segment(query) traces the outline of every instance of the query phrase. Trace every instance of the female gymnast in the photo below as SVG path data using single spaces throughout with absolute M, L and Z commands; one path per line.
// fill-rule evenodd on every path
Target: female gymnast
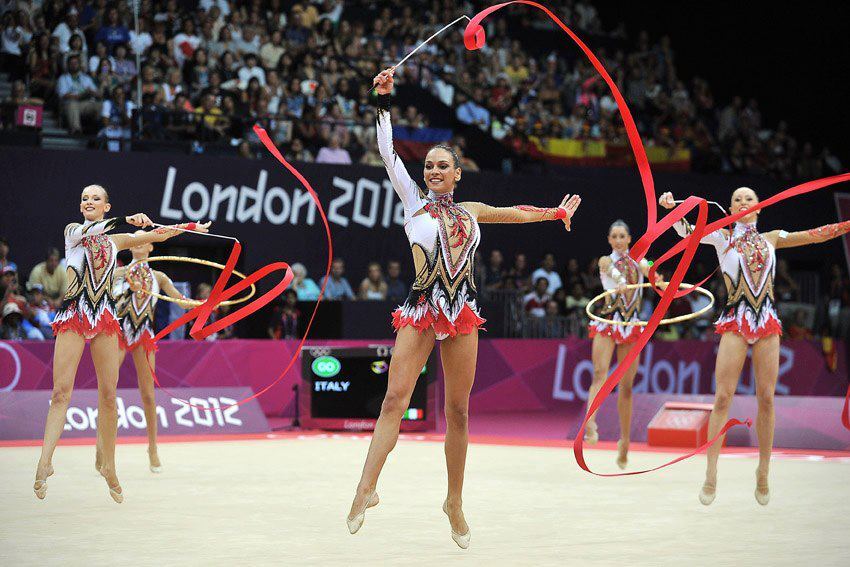
M 748 347 L 752 346 L 752 362 L 755 374 L 758 409 L 756 428 L 759 446 L 759 462 L 756 474 L 755 498 L 760 505 L 768 505 L 770 497 L 768 478 L 775 423 L 774 396 L 778 373 L 782 328 L 775 306 L 773 285 L 776 263 L 776 249 L 793 247 L 823 242 L 850 232 L 850 222 L 823 226 L 812 230 L 791 233 L 781 230 L 759 233 L 756 224 L 761 210 L 743 216 L 730 229 L 721 229 L 703 237 L 700 242 L 715 246 L 728 295 L 725 311 L 715 323 L 715 332 L 721 335 L 716 362 L 716 393 L 708 431 L 709 438 L 713 438 L 727 420 L 729 410 L 747 354 Z M 699 495 L 701 504 L 710 505 L 716 496 L 718 458 L 722 447 L 722 438 L 708 448 L 706 477 Z M 742 187 L 733 191 L 730 210 L 732 214 L 748 210 L 760 202 L 753 189 Z M 693 229 L 686 221 L 680 221 L 673 227 L 680 236 L 686 237 Z M 672 194 L 666 191 L 658 200 L 662 207 L 672 209 L 675 205 Z
M 46 422 L 42 451 L 37 467 L 33 489 L 38 499 L 44 499 L 47 491 L 47 478 L 53 474 L 52 457 L 64 426 L 76 372 L 86 341 L 91 341 L 91 352 L 98 380 L 98 435 L 102 448 L 101 474 L 106 480 L 111 497 L 118 503 L 123 502 L 123 494 L 115 469 L 115 445 L 117 430 L 116 392 L 118 373 L 120 331 L 113 294 L 113 281 L 117 251 L 154 242 L 161 242 L 180 233 L 178 228 L 207 232 L 209 223 L 200 225 L 192 223 L 175 227 L 159 228 L 141 235 L 119 234 L 108 236 L 107 232 L 117 227 L 122 220 L 135 227 L 145 227 L 153 224 L 147 216 L 140 213 L 121 219 L 103 217 L 111 208 L 107 191 L 99 185 L 89 185 L 82 190 L 80 209 L 85 222 L 68 224 L 64 232 L 69 286 L 52 325 L 56 339 L 53 366 L 53 390 Z
M 190 308 L 194 305 L 186 302 L 187 298 L 176 289 L 168 276 L 151 268 L 147 261 L 154 247 L 150 242 L 129 248 L 134 259 L 128 266 L 116 268 L 114 291 L 121 330 L 119 337 L 120 354 L 119 369 L 128 351 L 132 354 L 147 426 L 149 465 L 151 472 L 158 473 L 162 470 L 157 448 L 157 419 L 152 370 L 155 371 L 156 355 L 154 321 L 155 307 L 158 299 L 150 293 L 161 292 L 176 300 L 181 307 Z M 101 442 L 97 443 L 95 468 L 99 471 L 102 463 Z M 133 236 L 145 236 L 145 231 L 137 231 Z
M 468 438 L 468 405 L 475 372 L 479 327 L 486 321 L 479 316 L 473 274 L 473 257 L 480 240 L 479 223 L 522 223 L 561 219 L 569 231 L 571 218 L 582 200 L 577 196 L 566 196 L 558 208 L 541 208 L 525 206 L 498 208 L 476 202 L 454 203 L 453 194 L 461 175 L 458 159 L 449 146 L 437 145 L 427 153 L 423 172 L 427 194 L 417 186 L 393 150 L 390 105 L 394 68 L 380 73 L 373 81 L 378 93 L 377 134 L 379 150 L 389 177 L 404 206 L 405 229 L 412 251 L 416 272 L 415 281 L 406 302 L 392 314 L 397 336 L 390 364 L 388 387 L 347 521 L 350 532 L 355 534 L 364 523 L 366 509 L 379 503 L 376 488 L 379 475 L 387 457 L 396 444 L 401 418 L 408 405 L 417 378 L 437 340 L 443 341 L 440 351 L 445 377 L 445 410 L 447 425 L 445 452 L 449 487 L 442 509 L 449 517 L 452 539 L 463 549 L 469 546 L 470 532 L 462 511 L 462 490 Z
M 609 228 L 608 241 L 612 248 L 611 254 L 600 258 L 598 262 L 600 277 L 605 290 L 618 290 L 615 294 L 607 296 L 604 313 L 610 314 L 611 320 L 627 322 L 639 321 L 642 296 L 642 289 L 624 289 L 627 284 L 642 284 L 649 271 L 649 264 L 645 259 L 638 263 L 629 256 L 631 237 L 629 228 L 623 220 L 617 220 Z M 589 335 L 592 343 L 593 380 L 589 390 L 588 407 L 608 377 L 610 362 L 615 349 L 619 361 L 624 360 L 643 331 L 643 327 L 602 323 L 594 321 L 590 323 Z M 632 386 L 640 362 L 637 358 L 619 383 L 617 403 L 620 425 L 620 436 L 616 461 L 621 470 L 627 466 L 632 407 Z M 585 441 L 594 445 L 598 440 L 598 431 L 594 413 L 589 419 L 586 426 Z

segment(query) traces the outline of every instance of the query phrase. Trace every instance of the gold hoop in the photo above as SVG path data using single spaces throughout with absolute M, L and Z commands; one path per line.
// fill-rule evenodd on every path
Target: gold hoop
M 170 256 L 159 256 L 146 259 L 147 263 L 160 261 L 167 262 L 183 262 L 197 264 L 224 270 L 225 266 L 218 263 L 206 260 L 188 257 Z M 166 301 L 178 303 L 185 303 L 198 306 L 206 302 L 205 301 L 192 299 L 180 300 L 158 293 L 141 289 L 140 291 L 157 298 Z M 249 293 L 245 296 L 237 299 L 224 301 L 218 304 L 222 306 L 234 305 L 245 302 L 254 296 L 256 292 L 255 284 L 251 284 Z M 243 279 L 247 278 L 243 273 L 233 270 L 233 274 Z
M 672 318 L 660 321 L 659 325 L 663 325 L 677 323 L 697 318 L 710 311 L 715 302 L 715 298 L 709 290 L 689 284 L 681 283 L 679 289 L 688 289 L 695 288 L 696 291 L 708 297 L 710 301 L 709 305 L 693 313 Z M 645 326 L 649 323 L 645 321 L 632 321 L 624 322 L 607 319 L 597 316 L 590 311 L 593 304 L 606 297 L 617 293 L 618 289 L 612 289 L 604 292 L 593 298 L 586 306 L 585 310 L 588 317 L 596 321 L 612 325 L 623 326 Z M 644 283 L 640 284 L 630 284 L 623 287 L 626 289 L 636 289 L 648 287 L 652 287 L 651 283 Z

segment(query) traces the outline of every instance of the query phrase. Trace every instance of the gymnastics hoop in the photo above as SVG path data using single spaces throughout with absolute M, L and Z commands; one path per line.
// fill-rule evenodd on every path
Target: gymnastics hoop
M 215 262 L 195 258 L 175 256 L 158 256 L 149 258 L 144 261 L 149 263 L 158 261 L 169 262 L 181 262 L 192 263 L 211 267 L 223 270 L 225 266 Z M 202 305 L 206 301 L 189 299 L 181 300 L 175 299 L 165 295 L 146 290 L 140 289 L 139 291 L 165 301 L 177 303 L 186 303 L 194 305 Z M 233 300 L 222 301 L 219 305 L 224 306 L 233 305 L 245 302 L 254 296 L 256 292 L 255 284 L 251 284 L 249 293 L 246 296 Z M 233 270 L 233 274 L 245 280 L 246 276 L 243 273 Z
M 686 321 L 697 318 L 710 311 L 715 302 L 715 298 L 709 290 L 689 284 L 682 283 L 679 289 L 686 289 L 695 288 L 696 291 L 706 296 L 710 299 L 710 303 L 700 310 L 690 314 L 667 319 L 662 319 L 658 325 L 672 324 Z M 585 310 L 588 317 L 596 321 L 612 325 L 623 326 L 645 326 L 649 323 L 645 321 L 632 321 L 626 322 L 616 321 L 597 316 L 591 312 L 591 307 L 601 299 L 618 292 L 618 289 L 612 289 L 603 292 L 592 299 L 586 306 Z M 631 284 L 624 286 L 627 289 L 636 289 L 648 287 L 652 287 L 653 284 L 647 283 L 640 284 Z

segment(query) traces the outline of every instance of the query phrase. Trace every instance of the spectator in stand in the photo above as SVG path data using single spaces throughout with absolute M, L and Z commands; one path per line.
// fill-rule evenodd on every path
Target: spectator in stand
M 44 296 L 42 284 L 28 284 L 29 298 L 28 306 L 31 313 L 33 325 L 40 331 L 45 338 L 52 339 L 53 335 L 51 324 L 55 316 L 55 310 Z
M 9 264 L 0 269 L 0 307 L 7 301 L 14 292 L 16 288 L 17 270 L 16 266 L 13 264 Z
M 10 302 L 3 305 L 2 312 L 2 322 L 0 325 L 0 339 L 10 341 L 20 341 L 28 339 L 27 334 L 23 326 L 23 316 L 20 308 L 15 302 Z
M 183 20 L 181 32 L 176 35 L 173 40 L 173 58 L 180 67 L 188 60 L 191 60 L 195 50 L 200 46 L 201 38 L 195 34 L 195 27 L 194 22 L 190 17 Z
M 550 284 L 549 280 L 545 277 L 538 277 L 535 281 L 534 290 L 523 297 L 523 307 L 526 313 L 531 317 L 542 318 L 546 316 L 545 306 L 550 301 L 551 297 L 547 290 Z
M 400 304 L 407 298 L 408 292 L 407 286 L 400 278 L 401 269 L 400 262 L 392 260 L 387 263 L 387 294 L 386 299 L 393 302 Z
M 359 164 L 379 167 L 383 167 L 384 164 L 377 147 L 377 143 L 375 138 L 368 138 L 366 141 L 365 153 L 360 157 Z
M 244 59 L 250 54 L 257 56 L 261 47 L 260 37 L 257 35 L 254 27 L 249 25 L 245 25 L 242 30 L 241 37 L 236 40 L 237 46 L 237 53 Z
M 41 290 L 51 306 L 56 309 L 61 305 L 63 297 L 67 288 L 67 278 L 66 271 L 60 267 L 61 256 L 59 250 L 55 248 L 48 248 L 46 260 L 38 264 L 31 270 L 27 283 L 27 288 L 30 289 L 36 285 L 40 286 Z
M 138 73 L 136 66 L 135 61 L 127 58 L 127 48 L 122 44 L 116 46 L 114 50 L 115 56 L 113 66 L 113 71 L 118 80 L 121 85 L 127 85 L 134 80 Z
M 174 106 L 174 102 L 178 94 L 184 93 L 182 72 L 176 68 L 172 68 L 167 75 L 168 79 L 167 82 L 161 85 L 164 95 L 164 103 L 169 106 Z
M 371 262 L 368 266 L 367 277 L 363 279 L 359 287 L 358 295 L 358 299 L 363 300 L 386 300 L 388 291 L 388 285 L 384 280 L 380 264 L 377 262 Z
M 531 287 L 531 282 L 527 264 L 527 259 L 525 254 L 521 253 L 517 253 L 514 257 L 514 261 L 513 265 L 508 271 L 504 284 L 506 289 L 517 290 L 526 293 Z
M 545 320 L 543 325 L 542 334 L 543 338 L 560 338 L 565 336 L 566 332 L 565 321 L 561 316 L 558 302 L 552 299 L 545 303 Z
M 495 249 L 490 252 L 489 261 L 484 274 L 484 282 L 485 290 L 489 292 L 500 290 L 504 287 L 504 280 L 507 276 L 506 270 L 503 267 L 503 256 L 500 250 Z
M 313 162 L 314 158 L 311 152 L 305 148 L 303 142 L 298 138 L 294 138 L 289 149 L 284 158 L 288 161 Z
M 262 67 L 257 66 L 258 58 L 256 54 L 250 53 L 245 57 L 246 65 L 238 70 L 239 89 L 246 89 L 249 82 L 252 78 L 256 78 L 259 82 L 260 86 L 266 86 L 266 74 Z
M 2 18 L 2 29 L 0 33 L 0 68 L 9 72 L 11 80 L 19 80 L 25 78 L 26 70 L 25 50 L 33 35 L 26 29 L 20 25 L 18 15 L 10 11 L 4 14 Z
M 223 125 L 221 121 L 222 111 L 215 104 L 215 99 L 212 94 L 208 94 L 202 97 L 201 106 L 195 109 L 194 113 L 196 117 L 196 131 L 199 140 L 214 140 L 220 138 L 223 132 Z
M 276 69 L 281 58 L 286 50 L 283 44 L 283 38 L 282 33 L 279 29 L 275 29 L 272 33 L 269 41 L 263 44 L 259 52 L 259 56 L 262 62 L 263 67 L 267 69 Z
M 115 68 L 115 60 L 113 56 L 109 54 L 109 51 L 106 43 L 102 42 L 97 42 L 95 46 L 95 53 L 88 58 L 88 72 L 93 75 L 97 75 L 99 71 L 101 61 L 105 59 L 110 61 L 113 69 Z
M 104 101 L 101 113 L 103 127 L 99 133 L 99 138 L 104 141 L 106 149 L 111 152 L 117 152 L 127 148 L 122 146 L 129 142 L 131 135 L 131 126 L 132 114 L 135 104 L 126 99 L 125 91 L 120 87 L 114 87 L 111 98 Z
M 488 131 L 490 124 L 490 113 L 482 104 L 484 99 L 483 90 L 477 87 L 474 92 L 473 100 L 465 100 L 461 95 L 456 113 L 457 119 L 464 124 L 475 125 L 483 130 Z
M 17 271 L 17 264 L 9 259 L 10 245 L 9 247 L 8 240 L 4 237 L 0 237 L 0 273 L 2 273 L 8 268 L 15 272 Z
M 316 163 L 345 164 L 351 164 L 352 162 L 349 152 L 340 146 L 340 138 L 336 135 L 332 135 L 327 146 L 320 149 L 316 159 Z
M 798 301 L 799 297 L 799 286 L 790 274 L 788 263 L 786 259 L 783 258 L 778 260 L 774 280 L 774 291 L 777 301 L 786 301 L 791 302 Z
M 57 25 L 52 32 L 52 36 L 57 38 L 59 50 L 63 54 L 69 51 L 70 47 L 69 43 L 72 36 L 76 34 L 84 38 L 85 34 L 83 30 L 79 28 L 79 14 L 75 6 L 70 6 L 66 13 L 65 20 Z
M 103 42 L 112 50 L 119 45 L 124 45 L 128 44 L 131 38 L 128 28 L 123 25 L 117 7 L 111 7 L 107 12 L 107 16 L 106 21 L 103 25 L 97 32 L 94 38 L 95 42 Z
M 76 56 L 80 58 L 80 67 L 82 67 L 85 73 L 85 67 L 84 62 L 89 60 L 89 53 L 85 38 L 78 34 L 74 34 L 68 42 L 69 50 L 63 54 L 64 65 L 62 67 L 67 70 L 68 66 L 68 58 L 76 55 Z
M 318 285 L 308 276 L 306 267 L 300 263 L 296 263 L 291 266 L 293 274 L 292 289 L 296 291 L 298 301 L 317 301 L 321 290 Z
M 298 298 L 296 292 L 291 289 L 287 289 L 283 294 L 283 302 L 281 306 L 274 308 L 270 323 L 267 331 L 270 338 L 279 340 L 292 339 L 298 339 L 298 328 L 300 312 L 297 308 L 297 304 Z
M 581 317 L 585 317 L 585 309 L 590 300 L 585 293 L 583 286 L 578 282 L 574 282 L 571 287 L 571 292 L 565 299 L 565 312 L 569 315 L 577 315 Z
M 21 292 L 17 276 L 17 272 L 9 267 L 5 267 L 0 275 L 0 310 L 5 310 L 10 305 L 15 305 L 22 318 L 20 324 L 25 338 L 36 340 L 43 340 L 44 336 L 30 320 L 33 316 L 26 298 Z
M 43 99 L 54 91 L 59 69 L 58 49 L 55 44 L 51 42 L 51 35 L 44 33 L 35 36 L 27 56 L 30 85 L 30 91 Z
M 310 36 L 310 30 L 303 25 L 303 9 L 297 4 L 292 10 L 291 19 L 292 23 L 288 26 L 285 35 L 288 44 L 297 50 L 302 49 Z
M 184 72 L 188 80 L 192 94 L 196 96 L 210 86 L 211 78 L 211 69 L 208 63 L 207 54 L 205 48 L 198 48 L 193 54 L 192 59 L 184 64 Z M 220 105 L 220 101 L 216 99 L 216 105 Z
M 504 112 L 508 110 L 512 102 L 512 92 L 506 75 L 500 74 L 497 79 L 495 85 L 491 88 L 489 96 L 489 106 L 500 112 Z
M 582 284 L 582 280 L 580 266 L 578 260 L 575 258 L 570 258 L 567 262 L 565 272 L 565 276 L 564 287 L 571 290 L 576 283 Z
M 91 77 L 81 71 L 79 56 L 71 56 L 68 61 L 68 71 L 59 78 L 57 86 L 57 94 L 62 104 L 62 110 L 70 132 L 73 135 L 82 133 L 82 117 L 93 118 L 98 116 L 101 104 L 98 100 L 98 89 Z
M 335 258 L 332 263 L 330 278 L 322 277 L 322 286 L 326 281 L 325 294 L 325 299 L 330 300 L 351 300 L 355 299 L 353 291 L 347 279 L 344 277 L 345 267 L 344 261 L 340 258 Z
M 534 271 L 530 279 L 535 282 L 535 288 L 539 278 L 545 278 L 548 283 L 547 293 L 551 295 L 563 286 L 560 275 L 555 270 L 556 264 L 554 254 L 548 252 L 544 257 L 541 263 L 541 267 Z
M 590 260 L 586 269 L 581 275 L 583 287 L 589 295 L 593 296 L 602 292 L 602 283 L 599 275 L 598 258 L 595 257 Z

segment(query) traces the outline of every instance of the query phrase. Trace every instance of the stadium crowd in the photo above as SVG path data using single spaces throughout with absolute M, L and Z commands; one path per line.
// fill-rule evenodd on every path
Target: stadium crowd
M 99 147 L 115 151 L 128 148 L 130 137 L 159 141 L 192 141 L 196 153 L 212 143 L 227 146 L 248 158 L 257 156 L 252 124 L 261 123 L 293 160 L 381 165 L 374 142 L 374 116 L 368 80 L 381 67 L 396 61 L 446 22 L 484 7 L 484 2 L 441 0 L 395 0 L 382 8 L 364 0 L 179 0 L 138 0 L 138 29 L 132 2 L 99 0 L 3 0 L 0 4 L 1 31 L 0 64 L 13 80 L 12 92 L 0 113 L 0 125 L 15 126 L 15 109 L 22 105 L 44 105 L 57 110 L 70 133 L 96 135 Z M 624 131 L 608 89 L 585 60 L 560 57 L 544 46 L 508 39 L 507 27 L 527 35 L 550 30 L 553 24 L 535 11 L 524 11 L 520 17 L 493 19 L 489 46 L 480 52 L 467 52 L 454 32 L 428 45 L 411 65 L 400 68 L 399 82 L 416 81 L 453 109 L 459 124 L 477 125 L 522 155 L 531 136 L 625 144 Z M 695 168 L 790 177 L 815 177 L 840 169 L 840 162 L 828 149 L 797 141 L 783 121 L 771 127 L 764 123 L 757 100 L 716 101 L 706 80 L 680 76 L 670 38 L 628 33 L 624 24 L 602 22 L 594 5 L 586 0 L 564 0 L 550 3 L 561 18 L 578 31 L 607 45 L 597 50 L 631 106 L 647 144 L 665 148 L 691 150 Z M 396 111 L 395 124 L 426 128 L 432 118 L 411 107 Z M 465 148 L 472 162 L 477 158 L 474 148 Z

